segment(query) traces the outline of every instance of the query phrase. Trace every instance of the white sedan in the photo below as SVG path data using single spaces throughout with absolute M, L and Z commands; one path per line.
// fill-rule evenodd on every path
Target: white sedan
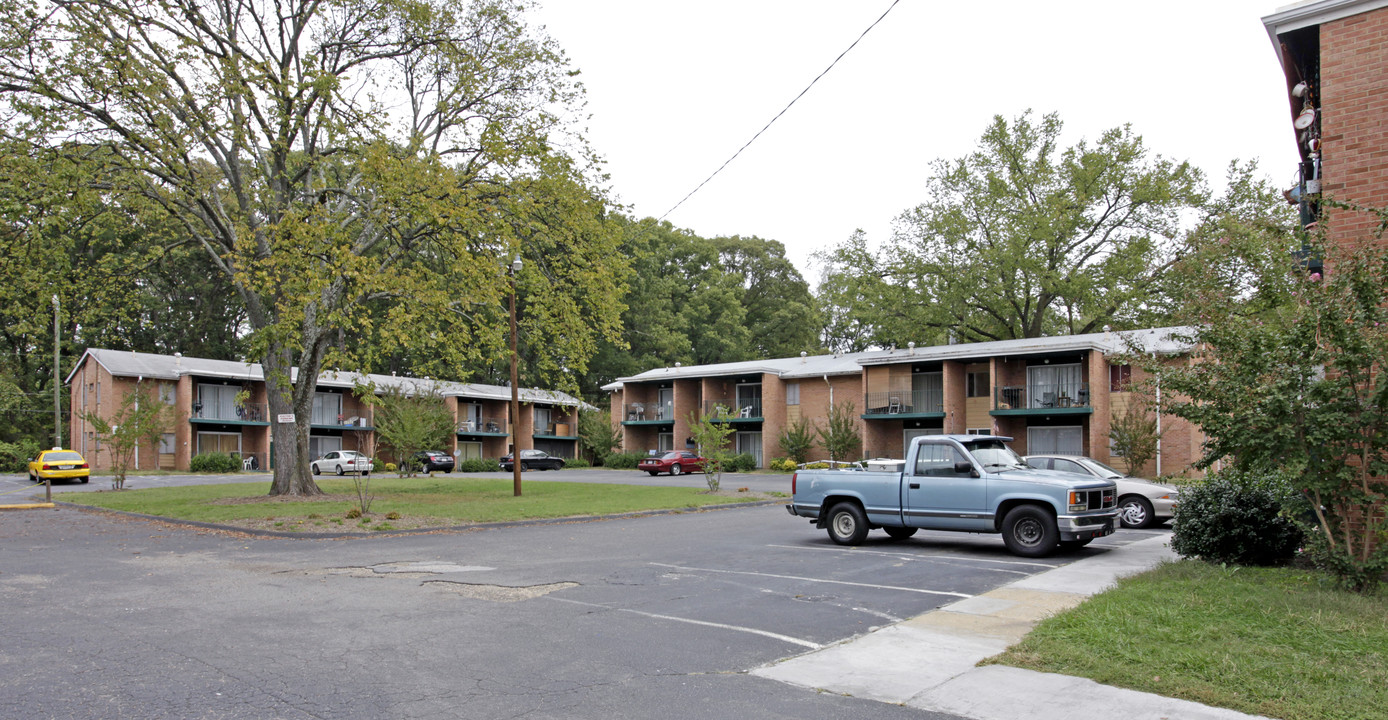
M 372 460 L 359 452 L 353 451 L 333 451 L 325 454 L 311 463 L 311 470 L 314 475 L 320 474 L 325 470 L 329 470 L 340 476 L 349 473 L 360 473 L 368 476 L 373 465 Z
M 1145 528 L 1168 521 L 1174 516 L 1174 507 L 1178 499 L 1179 492 L 1176 488 L 1125 475 L 1102 463 L 1084 456 L 1057 455 L 1028 455 L 1024 459 L 1032 468 L 1082 474 L 1114 481 L 1117 486 L 1119 514 L 1123 526 L 1131 528 Z

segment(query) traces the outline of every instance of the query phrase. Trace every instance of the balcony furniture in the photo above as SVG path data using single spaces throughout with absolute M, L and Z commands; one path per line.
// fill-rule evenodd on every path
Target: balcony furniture
M 464 421 L 459 424 L 458 432 L 471 432 L 475 431 L 476 427 L 476 423 L 473 421 Z
M 1088 389 L 1079 389 L 1077 393 L 1076 405 L 1083 407 L 1088 405 Z
M 628 421 L 639 421 L 644 420 L 644 405 L 639 403 L 632 403 L 628 409 Z
M 742 406 L 739 417 L 744 418 L 748 418 L 752 417 L 753 405 Z
M 494 421 L 488 421 L 486 424 L 486 431 L 490 433 L 499 433 L 500 429 L 499 425 Z
M 1057 400 L 1057 406 L 1062 408 L 1066 408 L 1071 407 L 1072 401 L 1068 394 L 1062 393 Z
M 900 413 L 902 409 L 902 405 L 899 397 L 893 396 L 889 398 L 888 414 L 896 414 Z
M 1043 392 L 1040 400 L 1038 403 L 1039 407 L 1051 408 L 1055 407 L 1056 397 L 1056 393 L 1052 392 Z

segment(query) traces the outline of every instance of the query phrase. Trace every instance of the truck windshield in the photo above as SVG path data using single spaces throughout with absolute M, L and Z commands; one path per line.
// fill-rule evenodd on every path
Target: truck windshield
M 1001 441 L 993 440 L 974 443 L 966 445 L 975 458 L 986 467 L 1026 467 L 1025 462 Z

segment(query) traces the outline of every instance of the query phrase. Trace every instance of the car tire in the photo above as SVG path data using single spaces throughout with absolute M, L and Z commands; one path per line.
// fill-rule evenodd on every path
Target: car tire
M 869 529 L 866 516 L 862 508 L 854 502 L 841 502 L 832 507 L 829 512 L 826 528 L 832 541 L 838 545 L 851 546 L 860 545 L 866 537 Z
M 883 529 L 892 540 L 899 541 L 908 539 L 914 535 L 918 529 L 913 527 L 885 526 Z
M 1140 496 L 1125 496 L 1119 500 L 1119 517 L 1123 527 L 1140 529 L 1150 527 L 1154 520 L 1154 511 L 1150 501 Z
M 89 476 L 84 476 L 80 478 L 80 483 L 85 484 L 89 483 Z
M 649 470 L 647 471 L 650 476 L 654 477 L 658 475 L 658 471 L 653 470 Z
M 319 467 L 315 464 L 311 464 L 311 471 L 313 475 L 320 475 L 321 471 Z
M 336 475 L 341 476 L 345 474 L 343 467 L 341 465 L 337 465 L 335 468 Z
M 32 483 L 37 483 L 42 482 L 37 475 L 31 472 L 28 475 L 29 481 Z
M 521 472 L 527 472 L 529 469 L 529 465 L 525 462 L 521 462 L 520 466 Z
M 678 476 L 683 473 L 683 469 L 680 463 L 674 463 L 671 467 L 670 472 L 671 476 Z
M 1003 521 L 1002 532 L 1004 542 L 1008 550 L 1017 556 L 1033 558 L 1045 557 L 1055 552 L 1059 546 L 1059 534 L 1055 517 L 1045 510 L 1035 505 L 1021 505 L 1008 512 Z

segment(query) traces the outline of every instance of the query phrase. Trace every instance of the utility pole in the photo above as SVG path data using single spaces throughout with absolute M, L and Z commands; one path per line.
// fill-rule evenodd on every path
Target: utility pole
M 54 293 L 52 300 L 54 311 L 53 379 L 54 418 L 55 426 L 55 447 L 62 447 L 61 408 L 60 345 L 60 331 L 59 327 L 60 311 L 60 302 L 58 296 Z
M 521 497 L 522 491 L 521 450 L 519 446 L 519 400 L 516 299 L 517 275 L 522 269 L 523 263 L 518 253 L 511 264 L 510 313 L 510 347 L 511 353 L 510 366 L 511 398 L 511 422 L 513 489 L 513 497 Z

